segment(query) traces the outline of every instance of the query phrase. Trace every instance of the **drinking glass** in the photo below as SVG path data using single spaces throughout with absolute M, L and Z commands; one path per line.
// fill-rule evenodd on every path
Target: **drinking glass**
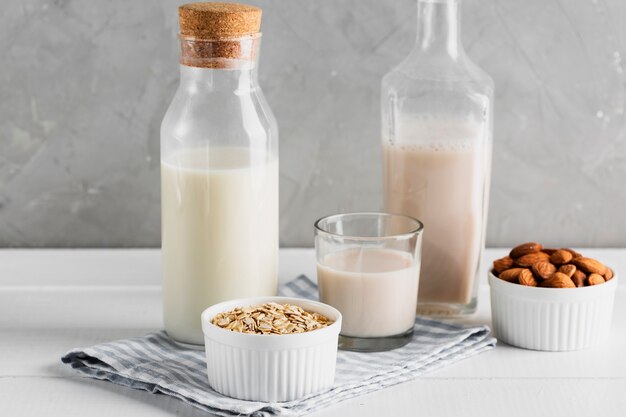
M 339 339 L 339 349 L 367 352 L 389 350 L 403 346 L 411 340 L 413 333 L 418 290 L 421 256 L 422 222 L 409 216 L 386 213 L 347 213 L 320 218 L 315 224 L 315 242 L 320 300 L 338 309 L 343 315 L 342 327 Z

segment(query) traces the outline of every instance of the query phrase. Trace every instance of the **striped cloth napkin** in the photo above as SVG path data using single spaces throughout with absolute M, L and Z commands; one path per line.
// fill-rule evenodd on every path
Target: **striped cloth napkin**
M 497 340 L 489 336 L 489 328 L 485 326 L 469 327 L 416 317 L 414 338 L 408 345 L 392 351 L 375 353 L 338 352 L 335 383 L 332 388 L 295 401 L 279 403 L 264 403 L 238 400 L 221 395 L 211 389 L 207 381 L 204 351 L 185 348 L 174 342 L 162 331 L 134 338 L 115 341 L 81 349 L 74 349 L 63 356 L 62 361 L 86 376 L 141 390 L 170 395 L 199 408 L 220 416 L 245 416 L 262 417 L 278 415 L 283 416 L 300 416 L 344 400 L 417 378 L 419 375 L 493 348 Z M 317 286 L 306 277 L 302 276 L 280 287 L 280 295 L 313 299 L 317 296 Z

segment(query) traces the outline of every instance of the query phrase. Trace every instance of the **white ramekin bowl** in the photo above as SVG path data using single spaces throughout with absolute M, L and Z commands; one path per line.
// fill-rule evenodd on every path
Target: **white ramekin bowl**
M 260 297 L 234 300 L 216 304 L 206 309 L 201 316 L 205 342 L 208 382 L 215 391 L 230 397 L 252 401 L 275 402 L 291 401 L 332 386 L 334 382 L 338 339 L 341 326 L 341 314 L 335 308 L 322 303 L 298 298 L 280 297 Z M 334 321 L 329 327 L 298 334 L 275 335 L 245 334 L 224 329 L 212 324 L 211 320 L 219 313 L 231 310 L 235 308 L 262 304 L 267 302 L 286 303 L 298 306 L 309 312 L 317 312 Z
M 599 285 L 576 288 L 552 288 L 530 287 L 508 282 L 496 277 L 493 273 L 489 272 L 489 279 L 491 298 L 492 321 L 495 335 L 498 339 L 508 344 L 523 348 L 544 351 L 566 351 L 582 349 L 602 344 L 607 338 L 610 331 L 614 298 L 618 279 L 617 274 L 608 282 Z

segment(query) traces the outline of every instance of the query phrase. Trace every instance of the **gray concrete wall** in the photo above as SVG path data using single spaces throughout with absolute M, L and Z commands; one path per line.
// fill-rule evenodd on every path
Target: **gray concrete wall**
M 0 246 L 159 246 L 159 123 L 178 83 L 176 0 L 97 1 L 57 0 L 2 1 L 0 13 Z M 465 0 L 463 14 L 463 41 L 471 57 L 496 80 L 495 150 L 488 236 L 488 245 L 508 245 L 528 239 L 569 245 L 626 246 L 626 121 L 622 56 L 626 51 L 626 3 L 622 0 Z M 281 127 L 281 245 L 286 246 L 311 246 L 313 220 L 322 215 L 347 210 L 373 210 L 381 208 L 381 159 L 379 145 L 379 83 L 382 75 L 409 53 L 415 34 L 415 0 L 265 0 L 251 2 L 264 8 L 261 82 Z

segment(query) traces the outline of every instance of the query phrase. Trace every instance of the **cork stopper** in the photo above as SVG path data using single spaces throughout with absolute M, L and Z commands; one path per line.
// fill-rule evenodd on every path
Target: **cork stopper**
M 237 38 L 257 34 L 260 29 L 262 12 L 260 8 L 248 5 L 233 3 L 207 2 L 199 2 L 186 4 L 179 7 L 180 34 L 182 38 L 192 38 L 208 40 L 219 40 Z
M 232 3 L 220 3 L 208 2 L 206 3 L 190 3 L 179 7 L 181 52 L 180 63 L 186 66 L 209 68 L 240 68 L 251 67 L 257 57 L 257 51 L 261 36 L 260 29 L 262 10 L 254 6 Z

